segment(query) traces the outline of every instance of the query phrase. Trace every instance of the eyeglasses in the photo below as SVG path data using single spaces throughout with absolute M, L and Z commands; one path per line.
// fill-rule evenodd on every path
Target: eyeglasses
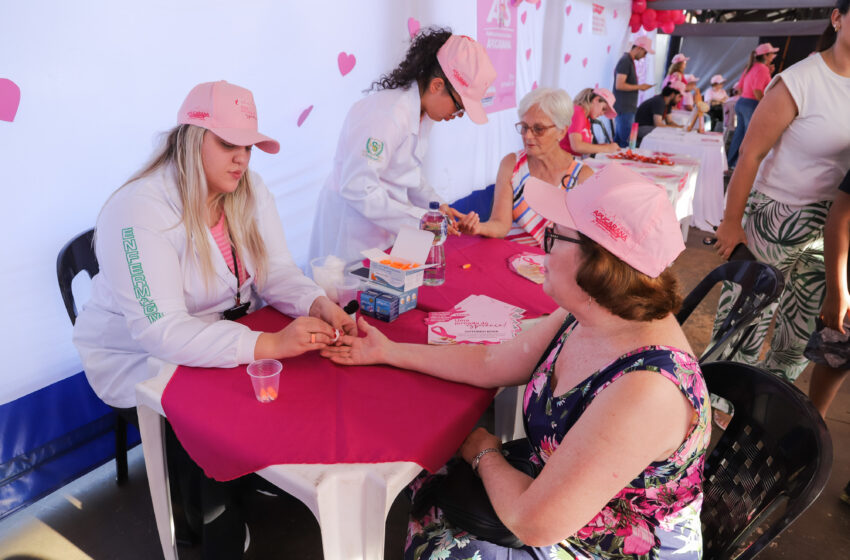
M 463 116 L 465 109 L 455 97 L 452 92 L 453 88 L 451 87 L 446 87 L 446 91 L 447 91 L 455 106 L 456 110 L 450 117 Z M 449 83 L 446 81 L 447 85 Z
M 545 253 L 549 254 L 553 245 L 555 240 L 560 240 L 579 244 L 583 242 L 579 239 L 561 235 L 554 232 L 554 225 L 548 225 L 544 231 L 544 239 L 543 248 Z
M 546 126 L 538 124 L 531 126 L 523 122 L 519 122 L 514 125 L 518 133 L 523 136 L 524 136 L 530 129 L 535 137 L 539 137 L 543 135 L 547 130 L 556 126 L 557 125 L 552 125 Z

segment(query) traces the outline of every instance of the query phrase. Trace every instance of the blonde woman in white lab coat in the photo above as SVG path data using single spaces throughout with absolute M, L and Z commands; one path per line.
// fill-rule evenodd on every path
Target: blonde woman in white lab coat
M 275 201 L 259 176 L 248 169 L 252 145 L 272 154 L 279 150 L 279 143 L 257 132 L 256 112 L 250 91 L 223 81 L 201 84 L 191 91 L 178 115 L 178 126 L 171 131 L 163 148 L 143 170 L 113 194 L 103 208 L 97 221 L 95 250 L 101 272 L 93 280 L 92 295 L 75 324 L 74 339 L 91 386 L 102 400 L 116 408 L 135 407 L 135 385 L 155 374 L 157 364 L 164 362 L 195 366 L 231 367 L 261 358 L 283 358 L 322 348 L 334 337 L 334 328 L 354 332 L 354 322 L 299 270 L 289 254 Z M 261 333 L 225 318 L 257 310 L 262 301 L 297 319 L 278 333 Z
M 469 37 L 451 34 L 449 30 L 427 29 L 416 36 L 401 64 L 394 70 L 373 84 L 378 90 L 355 104 L 349 111 L 340 135 L 332 171 L 320 194 L 312 234 L 310 252 L 312 258 L 333 254 L 348 262 L 359 260 L 361 250 L 375 247 L 384 248 L 391 246 L 402 225 L 416 228 L 430 201 L 441 201 L 441 211 L 449 217 L 451 226 L 463 215 L 448 206 L 423 177 L 422 166 L 428 147 L 428 138 L 434 121 L 446 121 L 467 114 L 474 123 L 482 124 L 488 121 L 481 101 L 497 75 L 482 46 Z

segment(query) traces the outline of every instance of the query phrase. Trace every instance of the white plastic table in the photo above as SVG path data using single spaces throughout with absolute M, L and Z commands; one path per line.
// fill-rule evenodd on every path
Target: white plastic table
M 384 556 L 385 522 L 391 506 L 397 495 L 423 468 L 412 461 L 368 464 L 308 464 L 276 465 L 257 471 L 259 475 L 303 502 L 315 516 L 321 529 L 323 551 L 325 560 L 381 560 Z M 165 560 L 174 560 L 178 557 L 170 499 L 164 446 L 165 416 L 161 403 L 162 394 L 176 367 L 169 364 L 157 376 L 137 385 L 138 416 L 147 473 L 156 521 Z
M 692 224 L 705 231 L 711 231 L 721 222 L 724 206 L 723 175 L 727 168 L 725 149 L 722 134 L 700 134 L 696 132 L 685 132 L 681 129 L 666 127 L 657 127 L 644 138 L 640 148 L 659 152 L 686 155 L 697 159 L 700 163 L 700 170 L 694 194 Z

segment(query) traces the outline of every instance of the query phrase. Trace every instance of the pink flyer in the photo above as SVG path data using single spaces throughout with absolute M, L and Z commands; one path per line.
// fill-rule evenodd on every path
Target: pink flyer
M 497 77 L 482 101 L 487 112 L 491 113 L 516 107 L 516 61 L 517 39 L 517 6 L 510 0 L 477 0 L 477 39 L 485 48 L 497 72 Z

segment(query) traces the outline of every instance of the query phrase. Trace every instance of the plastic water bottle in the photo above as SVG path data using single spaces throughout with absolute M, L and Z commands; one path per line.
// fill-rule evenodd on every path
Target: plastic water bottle
M 420 229 L 434 233 L 434 240 L 427 259 L 426 264 L 433 264 L 436 265 L 424 270 L 424 285 L 435 286 L 442 285 L 445 281 L 445 253 L 443 245 L 446 239 L 448 230 L 448 224 L 447 219 L 439 210 L 440 203 L 436 201 L 432 201 L 429 205 L 429 211 L 424 214 L 420 221 Z

